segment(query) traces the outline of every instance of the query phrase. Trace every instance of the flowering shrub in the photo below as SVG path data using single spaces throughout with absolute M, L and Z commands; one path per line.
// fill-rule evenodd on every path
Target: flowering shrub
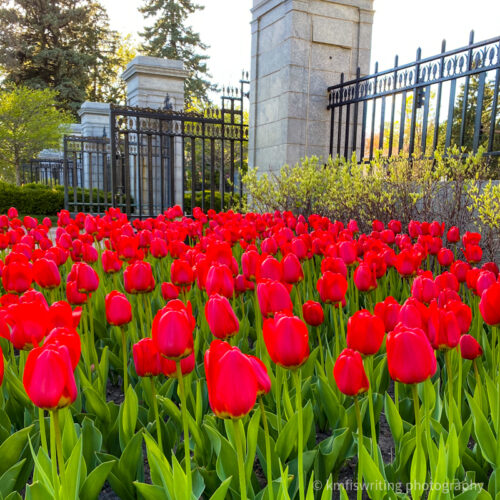
M 19 218 L 15 208 L 0 216 L 1 283 L 0 310 L 0 492 L 3 498 L 37 499 L 98 498 L 103 488 L 111 488 L 121 499 L 332 498 L 333 490 L 348 499 L 347 489 L 354 484 L 359 499 L 363 489 L 373 499 L 433 497 L 496 498 L 500 491 L 500 393 L 498 385 L 500 306 L 500 273 L 496 262 L 483 262 L 482 235 L 438 222 L 372 220 L 370 230 L 362 234 L 355 219 L 345 224 L 318 215 L 296 216 L 289 212 L 236 214 L 194 209 L 193 218 L 185 218 L 177 206 L 154 218 L 130 220 L 116 208 L 101 216 L 60 212 L 56 229 L 49 219 Z

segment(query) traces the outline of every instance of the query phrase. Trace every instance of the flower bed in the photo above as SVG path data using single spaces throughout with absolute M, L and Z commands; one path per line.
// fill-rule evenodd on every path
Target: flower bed
M 498 383 L 500 304 L 500 283 L 497 263 L 482 263 L 481 235 L 435 222 L 373 222 L 370 234 L 360 234 L 355 220 L 345 225 L 319 216 L 295 217 L 289 212 L 269 214 L 204 213 L 195 208 L 193 218 L 185 218 L 177 206 L 152 219 L 130 221 L 116 208 L 101 217 L 60 211 L 55 232 L 49 219 L 18 218 L 15 208 L 0 217 L 1 276 L 3 288 L 0 300 L 1 391 L 0 406 L 0 492 L 3 498 L 16 499 L 22 491 L 29 499 L 97 498 L 104 488 L 125 499 L 194 498 L 320 499 L 361 497 L 362 486 L 370 498 L 425 497 L 495 498 L 500 491 L 500 393 Z

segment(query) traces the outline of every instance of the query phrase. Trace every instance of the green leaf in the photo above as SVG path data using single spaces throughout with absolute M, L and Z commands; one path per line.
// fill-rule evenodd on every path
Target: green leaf
M 466 395 L 473 415 L 475 433 L 479 446 L 484 457 L 490 464 L 495 465 L 496 461 L 496 451 L 497 441 L 494 436 L 489 424 L 480 408 L 477 405 L 473 398 Z
M 295 447 L 296 447 L 298 430 L 298 413 L 295 413 L 286 424 L 279 436 L 277 440 L 275 449 L 280 458 L 284 463 L 288 458 Z M 313 410 L 310 400 L 303 409 L 303 426 L 304 430 L 310 430 L 313 422 Z
M 54 497 L 53 490 L 51 493 L 41 482 L 37 481 L 32 484 L 27 486 L 26 497 L 27 500 L 46 500 Z
M 80 500 L 93 500 L 97 498 L 104 484 L 116 461 L 107 461 L 109 462 L 104 462 L 97 466 L 88 476 L 85 480 L 80 490 Z
M 33 428 L 33 424 L 18 431 L 5 440 L 0 447 L 0 476 L 4 474 L 9 469 L 16 464 L 21 454 L 27 443 L 29 434 Z
M 97 418 L 106 424 L 110 423 L 111 417 L 109 409 L 105 402 L 100 395 L 93 387 L 87 386 L 83 390 L 86 400 L 87 411 L 97 416 Z
M 63 489 L 65 498 L 73 498 L 77 500 L 79 495 L 81 475 L 82 455 L 82 438 L 80 437 L 77 442 L 66 465 L 65 484 L 63 485 Z
M 412 487 L 412 498 L 420 498 L 424 491 L 427 472 L 427 467 L 425 455 L 422 446 L 416 446 L 411 465 L 411 470 L 410 474 Z
M 94 422 L 89 417 L 85 417 L 81 426 L 81 433 L 83 440 L 82 452 L 87 466 L 87 469 L 90 470 L 94 468 L 97 462 L 96 452 L 100 452 L 102 445 L 102 434 L 95 426 Z
M 124 401 L 120 407 L 119 418 L 119 436 L 121 449 L 123 450 L 134 435 L 137 423 L 139 405 L 137 396 L 132 386 L 129 386 Z
M 137 490 L 140 496 L 140 498 L 144 498 L 146 500 L 165 500 L 166 496 L 165 490 L 161 487 L 156 485 L 152 485 L 138 482 L 133 483 Z M 170 499 L 170 496 L 166 497 Z M 181 498 L 181 496 L 178 497 Z
M 397 409 L 395 404 L 387 392 L 385 395 L 384 409 L 385 407 L 385 415 L 395 442 L 398 443 L 400 442 L 404 432 L 402 419 Z
M 247 430 L 246 443 L 247 441 L 247 454 L 245 462 L 245 468 L 246 478 L 247 482 L 250 482 L 251 474 L 253 470 L 255 459 L 257 444 L 259 428 L 261 413 L 259 407 L 254 413 L 248 425 Z
M 368 493 L 370 497 L 376 500 L 380 500 L 384 499 L 389 489 L 383 476 L 364 446 L 361 447 L 360 457 L 363 477 L 366 483 Z
M 227 497 L 227 492 L 230 486 L 233 477 L 229 477 L 225 480 L 224 480 L 210 498 L 210 500 L 225 500 Z
M 12 493 L 13 489 L 15 485 L 20 472 L 26 460 L 27 459 L 23 459 L 8 469 L 0 478 L 0 498 L 4 498 Z

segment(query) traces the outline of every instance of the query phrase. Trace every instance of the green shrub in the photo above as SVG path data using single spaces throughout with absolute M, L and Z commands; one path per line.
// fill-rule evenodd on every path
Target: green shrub
M 411 220 L 442 220 L 449 226 L 457 224 L 463 231 L 473 229 L 481 214 L 479 204 L 474 210 L 476 193 L 473 187 L 482 185 L 493 174 L 481 150 L 475 155 L 452 147 L 446 156 L 438 151 L 431 159 L 404 156 L 384 158 L 377 154 L 371 163 L 359 164 L 355 156 L 348 160 L 330 158 L 325 164 L 317 157 L 306 158 L 294 166 L 285 165 L 279 173 L 259 176 L 257 169 L 250 169 L 243 179 L 251 210 L 262 211 L 287 210 L 306 216 L 316 213 L 345 222 L 355 218 L 363 231 L 369 230 L 374 219 L 378 219 L 386 223 L 392 219 L 399 219 L 405 225 Z M 500 232 L 498 226 L 492 230 Z M 499 195 L 492 191 L 491 196 Z

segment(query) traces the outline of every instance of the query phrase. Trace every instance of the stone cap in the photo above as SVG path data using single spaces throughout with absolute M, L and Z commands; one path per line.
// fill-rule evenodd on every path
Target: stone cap
M 80 117 L 84 114 L 96 114 L 101 115 L 110 113 L 110 104 L 108 103 L 85 101 L 81 106 L 79 110 L 78 109 L 78 114 Z
M 186 79 L 189 73 L 184 67 L 183 61 L 170 59 L 139 55 L 134 58 L 127 66 L 124 72 L 122 73 L 121 78 L 126 81 L 130 80 L 134 75 L 138 74 L 162 76 Z

